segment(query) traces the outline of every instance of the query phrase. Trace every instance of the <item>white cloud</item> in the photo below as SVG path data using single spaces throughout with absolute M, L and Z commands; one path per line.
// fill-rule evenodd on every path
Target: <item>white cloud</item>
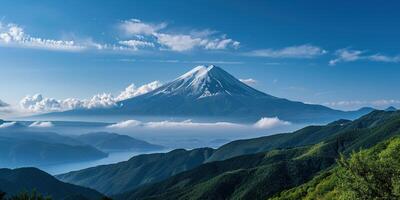
M 126 34 L 135 36 L 143 34 L 144 35 L 152 35 L 156 33 L 157 33 L 158 30 L 163 29 L 168 25 L 165 23 L 154 24 L 148 23 L 144 23 L 140 20 L 136 19 L 129 19 L 131 20 L 126 20 L 119 24 L 119 28 Z
M 21 108 L 28 111 L 35 112 L 44 112 L 59 111 L 61 110 L 61 106 L 60 102 L 55 99 L 51 98 L 45 98 L 40 94 L 36 94 L 32 96 L 28 95 L 21 100 L 20 103 Z
M 119 129 L 124 128 L 130 128 L 140 126 L 142 125 L 142 122 L 135 120 L 128 120 L 120 122 L 107 126 L 109 128 L 115 128 Z
M 335 54 L 337 58 L 330 60 L 329 63 L 331 65 L 336 65 L 337 63 L 344 62 L 352 62 L 361 60 L 368 61 L 380 62 L 395 63 L 399 63 L 400 61 L 400 55 L 394 56 L 389 56 L 378 53 L 379 54 L 366 55 L 367 51 L 363 50 L 357 50 L 346 48 L 342 49 L 340 49 L 335 52 Z
M 59 100 L 52 98 L 46 98 L 39 94 L 32 95 L 32 96 L 28 95 L 20 101 L 20 106 L 24 111 L 36 113 L 52 112 L 69 110 L 76 109 L 80 109 L 105 108 L 109 107 L 116 106 L 116 101 L 111 94 L 107 94 L 103 93 L 105 94 L 100 94 L 94 95 L 91 99 L 87 99 L 81 100 L 73 98 L 69 98 L 64 100 Z
M 149 48 L 166 49 L 174 51 L 185 51 L 197 48 L 216 50 L 231 48 L 237 49 L 240 45 L 238 41 L 228 38 L 224 35 L 207 29 L 203 31 L 189 31 L 185 33 L 167 31 L 167 23 L 145 23 L 137 19 L 132 19 L 123 21 L 118 24 L 119 29 L 124 33 L 126 40 L 119 40 L 110 44 L 101 43 L 94 41 L 90 38 L 86 39 L 78 39 L 68 40 L 52 39 L 35 36 L 27 33 L 22 26 L 11 23 L 5 24 L 0 21 L 0 45 L 8 47 L 29 48 L 62 51 L 71 51 L 73 52 L 87 50 L 108 51 L 128 53 L 134 53 L 143 48 Z
M 130 129 L 134 128 L 161 129 L 191 129 L 195 128 L 197 129 L 204 128 L 202 129 L 234 128 L 249 128 L 264 129 L 268 129 L 280 126 L 290 125 L 290 122 L 280 120 L 276 117 L 274 118 L 263 118 L 253 124 L 247 125 L 249 124 L 240 124 L 228 122 L 193 122 L 192 120 L 176 121 L 161 121 L 143 122 L 135 120 L 128 120 L 119 122 L 108 126 L 108 128 L 115 129 Z
M 135 120 L 125 120 L 127 121 L 123 121 L 107 126 L 109 128 L 119 128 L 117 129 L 126 128 L 130 128 L 140 126 L 142 125 L 142 122 Z
M 116 99 L 116 100 L 120 101 L 131 98 L 137 96 L 147 93 L 156 89 L 162 85 L 159 81 L 153 81 L 153 82 L 146 84 L 143 85 L 137 88 L 136 87 L 134 84 L 129 85 L 125 90 L 120 93 Z
M 240 81 L 248 85 L 253 85 L 257 83 L 258 82 L 254 79 L 250 78 L 246 79 L 239 79 Z
M 361 55 L 363 54 L 363 51 L 359 50 L 353 50 L 345 48 L 346 49 L 340 49 L 335 52 L 335 54 L 337 57 L 338 58 L 329 61 L 330 66 L 331 65 L 335 65 L 340 62 L 347 62 L 359 60 L 363 58 Z
M 319 47 L 307 44 L 303 44 L 305 45 L 287 47 L 280 49 L 265 49 L 255 50 L 246 54 L 246 55 L 253 56 L 261 57 L 278 58 L 313 58 L 327 53 L 327 51 Z
M 144 126 L 151 128 L 238 128 L 242 126 L 238 124 L 226 122 L 222 122 L 206 123 L 193 122 L 190 120 L 187 120 L 183 121 L 176 122 L 172 121 L 168 121 L 152 122 L 147 122 Z
M 130 47 L 135 50 L 138 50 L 139 48 L 146 47 L 153 47 L 155 46 L 154 43 L 145 41 L 137 40 L 133 40 L 133 39 L 131 40 L 119 41 L 119 44 L 124 45 Z
M 399 63 L 400 61 L 400 55 L 394 56 L 388 56 L 380 54 L 377 54 L 369 56 L 369 59 L 373 61 L 382 62 Z
M 174 51 L 185 51 L 193 49 L 195 46 L 199 46 L 203 42 L 202 39 L 198 38 L 193 38 L 193 37 L 189 35 L 177 34 L 179 35 L 163 34 L 156 34 L 158 43 L 167 47 Z
M 225 49 L 229 46 L 231 45 L 232 47 L 236 49 L 239 48 L 240 44 L 240 42 L 232 40 L 233 39 L 213 39 L 215 40 L 207 41 L 206 40 L 205 49 Z
M 106 108 L 116 106 L 116 101 L 112 95 L 110 94 L 102 93 L 104 94 L 98 94 L 92 97 L 91 99 L 87 100 L 83 100 L 84 104 L 84 107 L 89 109 L 94 108 Z
M 85 49 L 86 47 L 72 40 L 58 40 L 35 37 L 31 36 L 25 32 L 23 28 L 15 24 L 10 23 L 5 25 L 0 21 L 0 45 L 5 46 L 19 47 L 26 48 L 48 49 L 49 50 L 72 51 L 79 51 Z
M 108 126 L 108 128 L 124 129 L 129 128 L 134 128 L 138 127 L 156 129 L 163 129 L 167 128 L 172 129 L 177 129 L 198 128 L 237 128 L 245 126 L 243 125 L 226 122 L 216 122 L 212 123 L 198 122 L 194 122 L 190 120 L 178 121 L 163 121 L 147 122 L 143 122 L 135 120 L 128 120 L 120 122 Z
M 153 24 L 143 22 L 137 19 L 133 19 L 129 20 L 123 21 L 118 25 L 124 34 L 136 38 L 138 38 L 129 40 L 121 41 L 119 43 L 123 45 L 134 46 L 134 48 L 145 47 L 156 47 L 155 42 L 160 49 L 166 48 L 169 50 L 181 52 L 191 50 L 197 47 L 209 50 L 218 50 L 230 48 L 238 49 L 240 45 L 240 42 L 234 40 L 226 37 L 226 35 L 217 35 L 217 31 L 212 31 L 207 29 L 202 31 L 188 31 L 187 33 L 166 31 L 167 27 L 166 23 Z M 126 41 L 132 41 L 130 44 Z
M 278 117 L 269 118 L 265 117 L 263 118 L 262 118 L 254 124 L 254 127 L 262 129 L 266 129 L 273 128 L 278 126 L 289 125 L 292 123 L 285 121 L 280 120 Z
M 16 122 L 6 122 L 2 124 L 1 123 L 0 128 L 8 128 L 13 126 L 16 125 Z
M 227 49 L 228 47 L 232 47 L 236 49 L 239 48 L 240 43 L 231 39 L 219 38 L 212 39 L 195 37 L 195 36 L 183 34 L 165 34 L 161 33 L 156 35 L 158 43 L 169 48 L 170 50 L 177 51 L 185 51 L 193 49 L 196 47 L 201 47 L 205 49 L 212 50 L 216 50 Z
M 10 105 L 4 102 L 4 101 L 0 100 L 0 107 L 7 107 Z
M 29 127 L 42 128 L 49 128 L 54 126 L 52 122 L 46 121 L 40 122 L 42 121 L 36 121 L 29 125 Z
M 68 98 L 63 100 L 59 100 L 52 98 L 44 98 L 42 94 L 28 95 L 20 101 L 20 107 L 22 111 L 36 113 L 40 113 L 62 111 L 77 109 L 109 108 L 110 107 L 117 106 L 117 102 L 143 94 L 151 91 L 162 85 L 159 81 L 153 81 L 153 82 L 143 85 L 137 88 L 132 84 L 119 94 L 116 98 L 112 95 L 106 93 L 94 95 L 91 99 L 84 99 Z

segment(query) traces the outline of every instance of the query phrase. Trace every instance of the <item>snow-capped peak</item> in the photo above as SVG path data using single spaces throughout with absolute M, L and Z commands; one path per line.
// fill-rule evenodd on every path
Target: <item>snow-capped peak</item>
M 188 72 L 177 78 L 176 80 L 180 80 L 189 78 L 194 76 L 198 77 L 202 77 L 206 76 L 209 71 L 214 68 L 214 65 L 207 66 L 203 65 L 201 65 L 194 68 Z
M 154 91 L 154 95 L 164 94 L 165 95 L 182 95 L 189 96 L 197 98 L 201 98 L 219 95 L 266 95 L 244 84 L 222 69 L 216 66 L 212 65 L 207 66 L 201 65 L 194 68 L 188 72 L 179 77 L 173 81 L 159 88 L 158 90 Z

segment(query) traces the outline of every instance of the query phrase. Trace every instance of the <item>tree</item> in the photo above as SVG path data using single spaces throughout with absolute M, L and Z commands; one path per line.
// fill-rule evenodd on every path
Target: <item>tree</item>
M 339 165 L 338 178 L 338 188 L 341 192 L 340 199 L 346 199 L 375 200 L 382 199 L 391 200 L 400 199 L 400 138 L 396 138 L 369 150 L 362 150 L 357 153 L 353 153 L 349 159 L 345 159 L 343 155 L 338 161 Z

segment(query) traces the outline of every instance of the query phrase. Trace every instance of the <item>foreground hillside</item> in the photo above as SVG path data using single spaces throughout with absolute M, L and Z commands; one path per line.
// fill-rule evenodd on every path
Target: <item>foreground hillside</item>
M 380 142 L 400 134 L 400 112 L 392 112 L 376 111 L 353 122 L 346 128 L 328 137 L 323 141 L 316 144 L 286 149 L 277 149 L 255 154 L 241 156 L 226 160 L 207 163 L 185 172 L 180 173 L 165 180 L 151 185 L 146 185 L 129 192 L 116 196 L 116 199 L 266 199 L 272 197 L 282 191 L 302 184 L 310 180 L 317 175 L 335 166 L 336 160 L 341 156 L 339 154 L 348 155 L 352 152 L 360 149 L 369 148 Z
M 338 161 L 338 165 L 333 169 L 325 171 L 308 182 L 304 184 L 276 195 L 272 200 L 286 200 L 309 199 L 363 199 L 400 199 L 400 158 L 399 154 L 400 148 L 400 137 L 394 137 L 367 150 L 363 150 L 357 153 L 353 153 L 349 159 L 342 157 Z
M 95 189 L 105 194 L 115 194 L 124 192 L 145 184 L 152 183 L 159 181 L 174 175 L 183 171 L 189 170 L 205 162 L 212 154 L 214 150 L 210 148 L 203 148 L 189 151 L 181 149 L 174 150 L 168 153 L 147 154 L 136 156 L 127 161 L 109 165 L 105 165 L 67 173 L 66 174 L 58 175 L 57 178 L 63 181 Z
M 29 191 L 34 190 L 39 193 L 45 196 L 49 196 L 53 199 L 57 200 L 64 199 L 78 200 L 82 199 L 93 200 L 101 200 L 104 196 L 98 192 L 94 190 L 87 188 L 66 183 L 59 181 L 50 175 L 42 171 L 35 168 L 20 168 L 15 170 L 7 169 L 0 169 L 0 192 L 4 192 L 10 197 L 18 194 L 25 191 Z

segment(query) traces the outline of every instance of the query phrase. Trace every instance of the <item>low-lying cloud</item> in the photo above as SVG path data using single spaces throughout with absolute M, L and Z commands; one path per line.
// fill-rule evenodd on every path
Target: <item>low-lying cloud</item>
M 135 120 L 125 120 L 127 121 L 123 121 L 107 126 L 109 128 L 115 128 L 119 129 L 124 128 L 128 128 L 137 127 L 142 125 L 142 122 Z
M 269 118 L 265 117 L 263 118 L 262 118 L 254 124 L 254 127 L 262 129 L 267 129 L 279 126 L 289 125 L 292 123 L 285 121 L 281 120 L 277 117 Z
M 1 123 L 0 128 L 8 128 L 16 125 L 17 122 L 6 122 L 2 124 Z
M 202 128 L 206 129 L 229 128 L 248 128 L 267 129 L 274 128 L 280 126 L 284 126 L 292 124 L 286 121 L 283 121 L 276 117 L 270 118 L 265 117 L 260 119 L 260 120 L 253 124 L 247 125 L 249 124 L 242 124 L 227 122 L 195 122 L 191 120 L 177 121 L 160 121 L 144 122 L 136 120 L 128 120 L 119 122 L 108 126 L 107 128 L 116 129 L 144 128 L 155 129 L 190 129 L 197 128 L 195 129 Z
M 240 81 L 248 85 L 253 85 L 257 83 L 258 82 L 254 79 L 250 78 L 246 79 L 239 79 Z
M 29 125 L 29 127 L 40 128 L 49 128 L 54 126 L 52 122 L 48 121 L 36 121 Z

